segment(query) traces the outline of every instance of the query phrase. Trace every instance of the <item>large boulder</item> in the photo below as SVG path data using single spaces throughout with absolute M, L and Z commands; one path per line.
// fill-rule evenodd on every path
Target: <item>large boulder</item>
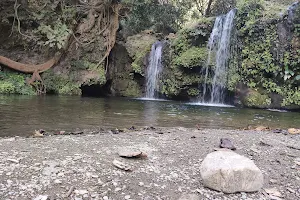
M 226 193 L 247 192 L 253 192 L 257 191 L 261 189 L 263 185 L 263 175 L 259 168 L 255 165 L 253 161 L 245 157 L 235 153 L 231 151 L 217 151 L 207 155 L 207 156 L 203 161 L 201 165 L 200 172 L 205 186 L 212 189 Z

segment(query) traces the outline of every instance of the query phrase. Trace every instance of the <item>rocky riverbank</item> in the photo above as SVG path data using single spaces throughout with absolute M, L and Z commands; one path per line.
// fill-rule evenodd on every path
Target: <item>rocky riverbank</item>
M 151 130 L 127 131 L 117 134 L 107 131 L 92 131 L 88 134 L 78 135 L 47 136 L 42 138 L 6 138 L 0 139 L 0 199 L 15 200 L 36 199 L 40 200 L 53 199 L 72 199 L 76 200 L 103 199 L 187 199 L 285 199 L 295 200 L 300 198 L 300 135 L 285 135 L 281 133 L 254 131 L 204 130 L 177 128 L 166 129 L 162 128 Z M 264 175 L 264 182 L 263 189 L 254 193 L 246 193 L 226 194 L 214 191 L 204 187 L 200 174 L 200 166 L 205 156 L 219 148 L 220 138 L 229 138 L 237 148 L 235 152 L 253 160 Z M 136 148 L 143 152 L 148 157 L 126 159 L 118 156 L 119 150 Z M 114 160 L 124 163 L 130 168 L 130 172 L 120 169 L 113 165 Z

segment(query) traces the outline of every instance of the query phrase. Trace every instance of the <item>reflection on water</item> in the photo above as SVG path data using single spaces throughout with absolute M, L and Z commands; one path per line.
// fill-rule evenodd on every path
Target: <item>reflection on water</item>
M 37 97 L 21 96 L 0 96 L 0 136 L 22 135 L 23 136 L 28 135 L 36 129 L 45 129 L 50 131 L 59 130 L 71 131 L 76 129 L 93 128 L 101 127 L 110 128 L 121 128 L 135 126 L 155 126 L 170 127 L 174 126 L 193 127 L 198 126 L 202 128 L 217 128 L 233 129 L 245 127 L 249 124 L 254 125 L 267 125 L 274 128 L 278 127 L 283 128 L 294 127 L 298 127 L 300 123 L 300 117 L 299 113 L 287 112 L 284 113 L 265 110 L 243 109 L 232 107 L 210 107 L 197 105 L 193 105 L 170 101 L 146 101 L 133 99 L 119 98 L 109 98 L 111 99 L 99 98 L 65 97 L 51 96 Z

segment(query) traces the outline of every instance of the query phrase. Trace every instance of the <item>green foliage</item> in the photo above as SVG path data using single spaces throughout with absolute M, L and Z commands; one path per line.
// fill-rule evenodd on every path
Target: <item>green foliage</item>
M 260 92 L 255 92 L 253 91 L 252 93 L 251 91 L 245 99 L 244 104 L 245 105 L 249 107 L 254 107 L 258 108 L 262 107 L 268 107 L 271 103 L 271 99 L 266 95 L 258 93 Z
M 131 8 L 131 12 L 127 20 L 122 22 L 128 34 L 130 35 L 138 33 L 143 30 L 149 29 L 151 28 L 157 32 L 166 32 L 178 30 L 182 21 L 182 15 L 181 11 L 171 4 L 161 4 L 157 1 L 151 0 L 127 0 L 122 2 L 126 4 Z
M 197 88 L 199 84 L 203 83 L 204 77 L 200 76 L 200 71 L 205 65 L 207 58 L 207 51 L 206 44 L 210 34 L 213 22 L 213 18 L 202 18 L 199 22 L 195 24 L 191 24 L 182 30 L 177 34 L 176 38 L 171 41 L 170 44 L 166 50 L 164 56 L 165 56 L 164 61 L 164 73 L 162 81 L 162 93 L 168 97 L 185 96 L 187 94 L 191 97 L 197 96 L 200 92 Z
M 32 87 L 25 82 L 25 79 L 28 77 L 29 79 L 29 76 L 27 76 L 26 75 L 8 71 L 0 71 L 0 93 L 7 94 L 12 94 L 31 95 L 36 95 L 36 93 Z
M 189 96 L 198 96 L 200 93 L 199 89 L 195 88 L 189 88 L 187 92 Z
M 129 80 L 127 84 L 127 86 L 125 90 L 121 92 L 121 95 L 125 97 L 139 97 L 141 96 L 140 89 L 140 88 L 137 82 L 133 80 Z
M 297 87 L 299 85 L 300 73 L 300 52 L 298 51 L 299 37 L 297 33 L 297 25 L 295 29 L 294 35 L 290 35 L 291 40 L 283 41 L 288 44 L 294 44 L 289 46 L 291 47 L 281 45 L 279 40 L 278 33 L 279 30 L 274 20 L 266 20 L 266 16 L 268 17 L 272 16 L 265 13 L 264 2 L 257 0 L 248 0 L 238 4 L 239 8 L 237 19 L 237 26 L 239 30 L 238 40 L 237 42 L 239 49 L 235 59 L 230 66 L 229 88 L 233 90 L 236 83 L 241 82 L 245 84 L 250 88 L 263 90 L 269 94 L 274 93 L 281 95 L 284 99 L 281 106 L 287 106 L 293 104 L 299 105 L 299 93 Z M 270 102 L 266 95 L 260 95 L 255 93 L 248 98 L 246 103 L 250 106 L 256 107 L 260 104 L 263 106 L 267 106 Z M 237 69 L 236 65 L 240 66 Z
M 58 21 L 54 26 L 46 25 L 43 24 L 39 26 L 36 32 L 36 33 L 41 35 L 42 37 L 38 44 L 41 45 L 46 46 L 50 46 L 48 47 L 53 48 L 62 49 L 68 41 L 68 36 L 73 32 L 66 26 L 68 25 L 64 24 L 60 21 Z
M 86 60 L 76 60 L 71 63 L 73 74 L 75 74 L 79 72 L 77 71 L 84 70 L 85 70 L 89 72 L 94 72 L 98 75 L 91 78 L 87 80 L 87 81 L 82 84 L 87 85 L 96 85 L 96 84 L 100 85 L 104 85 L 106 82 L 106 73 L 103 65 L 99 65 L 95 63 L 90 62 Z M 76 79 L 76 77 L 73 78 Z
M 205 47 L 200 48 L 196 47 L 191 47 L 186 51 L 181 54 L 177 57 L 176 57 L 174 61 L 173 61 L 175 65 L 182 66 L 187 68 L 191 68 L 195 66 L 204 66 L 205 63 L 207 58 L 207 48 Z
M 283 106 L 296 105 L 300 105 L 300 88 L 298 87 L 294 89 L 296 90 L 294 91 L 289 90 L 285 92 L 286 95 L 284 99 L 283 100 L 282 104 Z
M 11 82 L 1 81 L 0 82 L 0 93 L 3 94 L 11 94 L 15 93 L 15 87 Z
M 53 71 L 48 70 L 42 74 L 42 77 L 44 81 L 45 87 L 46 85 L 47 92 L 56 93 L 54 94 L 71 95 L 80 95 L 81 93 L 80 84 L 73 80 L 69 77 L 61 75 L 57 75 L 52 72 Z
M 139 74 L 144 75 L 143 68 L 143 61 L 146 56 L 150 51 L 151 47 L 150 48 L 146 48 L 141 50 L 141 51 L 136 52 L 136 55 L 135 53 L 133 60 L 134 58 L 134 60 L 131 65 L 134 72 Z

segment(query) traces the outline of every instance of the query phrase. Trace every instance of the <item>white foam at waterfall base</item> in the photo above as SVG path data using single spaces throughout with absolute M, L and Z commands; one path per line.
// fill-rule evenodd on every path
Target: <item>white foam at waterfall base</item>
M 221 104 L 207 103 L 203 103 L 195 102 L 193 103 L 186 103 L 189 105 L 205 106 L 208 107 L 219 107 L 232 108 L 236 106 L 234 106 L 225 104 Z
M 162 71 L 162 69 L 163 67 L 161 62 L 162 58 L 163 42 L 157 41 L 152 46 L 149 58 L 149 64 L 147 68 L 146 81 L 146 98 L 149 99 L 157 99 L 158 97 L 157 92 L 159 89 L 159 77 Z

